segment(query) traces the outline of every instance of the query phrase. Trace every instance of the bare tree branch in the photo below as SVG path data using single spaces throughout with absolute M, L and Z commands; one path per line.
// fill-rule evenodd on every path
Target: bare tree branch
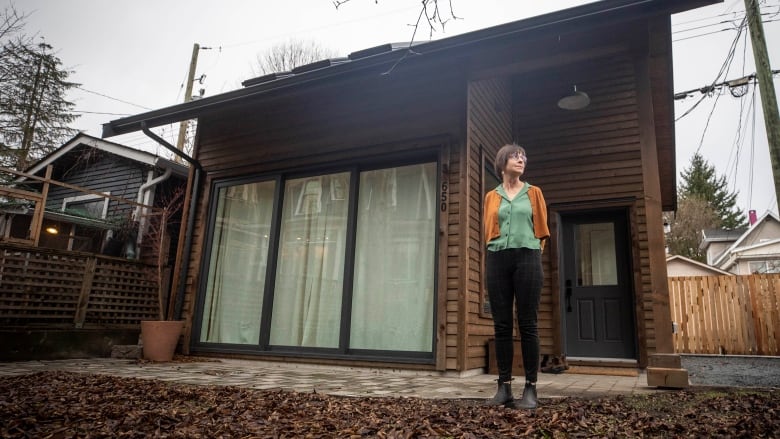
M 336 51 L 326 48 L 313 41 L 296 40 L 294 39 L 284 43 L 278 44 L 272 47 L 266 52 L 257 55 L 256 64 L 252 68 L 253 74 L 260 75 L 290 71 L 296 67 L 325 59 L 336 57 Z
M 22 14 L 17 11 L 13 3 L 11 3 L 0 12 L 0 43 L 4 43 L 4 39 L 21 31 L 24 25 L 25 19 L 29 16 L 26 14 Z
M 403 61 L 412 55 L 420 55 L 411 49 L 414 44 L 416 36 L 424 17 L 425 21 L 428 25 L 429 39 L 433 37 L 434 32 L 439 28 L 444 32 L 446 23 L 452 20 L 457 20 L 461 18 L 455 15 L 452 0 L 448 0 L 449 15 L 443 15 L 442 10 L 439 4 L 439 0 L 421 0 L 421 8 L 415 23 L 410 25 L 413 29 L 408 48 L 394 64 L 386 71 L 381 74 L 386 75 L 391 74 L 394 69 Z M 333 0 L 333 5 L 338 9 L 342 5 L 352 0 Z M 376 4 L 380 0 L 375 0 Z

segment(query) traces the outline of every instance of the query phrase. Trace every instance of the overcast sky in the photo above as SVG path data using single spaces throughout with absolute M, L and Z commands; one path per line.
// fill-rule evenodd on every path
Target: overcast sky
M 68 95 L 82 116 L 73 127 L 100 138 L 104 122 L 180 103 L 184 98 L 184 87 L 194 42 L 211 49 L 200 50 L 196 77 L 206 76 L 202 84 L 195 83 L 195 93 L 202 88 L 207 97 L 238 88 L 243 80 L 253 77 L 252 66 L 257 54 L 292 38 L 316 41 L 341 55 L 385 43 L 409 41 L 419 10 L 420 0 L 352 0 L 336 9 L 331 0 L 133 0 L 0 0 L 1 5 L 14 4 L 19 11 L 28 14 L 26 31 L 50 43 L 65 66 L 74 72 L 70 79 L 82 86 Z M 687 167 L 697 149 L 728 181 L 730 190 L 739 192 L 738 203 L 742 210 L 755 209 L 759 217 L 770 210 L 778 213 L 759 94 L 752 88 L 731 91 L 743 97 L 734 97 L 727 88 L 706 98 L 676 123 L 677 173 Z M 747 31 L 738 37 L 737 27 L 744 16 L 744 0 L 727 0 L 718 4 L 673 16 L 674 83 L 676 92 L 697 89 L 706 85 L 746 76 L 756 72 Z M 509 0 L 450 0 L 457 18 L 435 33 L 434 40 L 588 3 L 582 0 L 527 1 Z M 764 23 L 773 70 L 780 68 L 780 0 L 761 0 Z M 143 134 L 132 134 L 108 139 L 168 156 L 166 151 L 151 144 Z M 675 103 L 676 118 L 688 111 L 702 96 L 698 92 Z M 162 135 L 174 144 L 179 126 L 162 127 Z M 425 28 L 414 38 L 419 41 L 430 38 Z M 735 40 L 732 62 L 725 63 Z M 729 70 L 718 76 L 725 64 Z

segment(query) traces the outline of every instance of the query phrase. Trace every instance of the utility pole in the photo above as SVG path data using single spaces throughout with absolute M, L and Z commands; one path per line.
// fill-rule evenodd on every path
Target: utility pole
M 756 72 L 759 85 L 771 163 L 776 196 L 776 201 L 780 202 L 780 119 L 770 63 L 768 55 L 758 0 L 744 0 L 745 4 L 753 51 L 756 67 Z
M 199 44 L 195 43 L 193 49 L 185 91 L 184 103 L 189 102 L 191 99 L 194 79 L 198 56 L 200 48 Z M 177 143 L 177 149 L 183 151 L 188 121 L 184 120 L 180 122 L 180 128 Z M 175 161 L 181 164 L 182 159 L 179 155 L 175 155 Z

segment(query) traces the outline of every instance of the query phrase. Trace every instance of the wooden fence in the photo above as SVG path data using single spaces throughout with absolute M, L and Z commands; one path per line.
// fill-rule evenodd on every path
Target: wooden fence
M 745 355 L 780 355 L 780 274 L 761 275 L 670 277 L 668 281 L 672 319 L 678 327 L 673 339 L 676 353 L 683 353 Z
M 141 320 L 158 319 L 160 306 L 159 284 L 156 266 L 133 261 L 85 253 L 40 248 L 0 242 L 0 328 L 59 328 L 63 329 L 84 328 L 137 328 Z

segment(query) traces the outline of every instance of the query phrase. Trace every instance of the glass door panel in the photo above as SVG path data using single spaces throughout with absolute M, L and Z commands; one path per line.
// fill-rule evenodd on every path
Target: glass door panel
M 349 173 L 334 174 L 288 180 L 285 185 L 279 249 L 271 324 L 270 345 L 281 346 L 336 348 L 339 344 L 348 205 Z
M 357 222 L 350 348 L 401 351 L 432 352 L 436 214 L 437 200 L 435 162 L 417 165 L 363 172 L 360 176 Z
M 275 181 L 268 181 L 219 188 L 217 196 L 216 216 L 210 258 L 200 338 L 202 342 L 246 344 L 255 344 L 259 342 L 260 326 L 269 244 L 269 239 L 274 200 Z

